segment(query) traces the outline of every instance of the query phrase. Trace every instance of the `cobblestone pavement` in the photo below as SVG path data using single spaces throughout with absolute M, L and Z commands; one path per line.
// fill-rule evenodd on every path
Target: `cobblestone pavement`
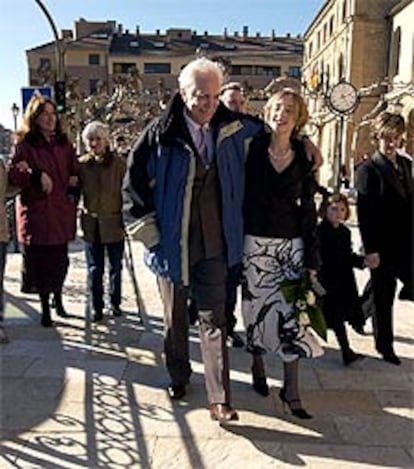
M 9 253 L 5 284 L 7 293 L 6 324 L 11 340 L 9 344 L 1 346 L 1 423 L 0 468 L 201 468 L 330 468 L 414 467 L 414 413 L 413 408 L 414 306 L 401 302 L 397 303 L 395 318 L 396 352 L 403 359 L 400 368 L 380 360 L 374 349 L 372 335 L 360 336 L 350 330 L 350 339 L 355 350 L 366 355 L 366 359 L 347 368 L 343 367 L 339 350 L 331 333 L 322 358 L 301 362 L 301 385 L 307 410 L 315 416 L 312 420 L 302 421 L 284 413 L 278 397 L 282 373 L 280 361 L 267 356 L 267 366 L 272 388 L 269 398 L 259 397 L 251 388 L 250 357 L 241 349 L 230 349 L 233 400 L 241 421 L 223 426 L 211 421 L 207 411 L 197 329 L 191 330 L 191 350 L 193 373 L 186 398 L 178 403 L 171 403 L 164 388 L 170 380 L 162 363 L 162 313 L 154 277 L 141 265 L 142 251 L 138 244 L 132 244 L 144 309 L 140 323 L 130 278 L 124 270 L 124 316 L 115 319 L 108 315 L 101 325 L 91 323 L 85 313 L 85 265 L 81 241 L 71 245 L 71 266 L 64 293 L 64 303 L 71 317 L 67 319 L 56 318 L 56 328 L 46 330 L 39 325 L 39 303 L 35 297 L 19 293 L 21 255 Z M 238 327 L 242 328 L 239 309 Z M 359 279 L 362 286 L 364 273 Z

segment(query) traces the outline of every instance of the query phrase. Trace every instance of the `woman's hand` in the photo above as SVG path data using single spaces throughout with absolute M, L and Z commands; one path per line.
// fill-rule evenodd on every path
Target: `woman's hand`
M 375 252 L 375 253 L 366 254 L 364 262 L 365 266 L 366 266 L 371 269 L 375 269 L 379 267 L 380 263 L 380 257 L 379 253 Z
M 43 172 L 42 171 L 40 180 L 41 182 L 42 191 L 49 195 L 52 192 L 53 188 L 53 182 L 49 175 L 45 172 Z
M 28 163 L 25 161 L 19 161 L 19 162 L 15 164 L 15 167 L 21 172 L 31 172 Z

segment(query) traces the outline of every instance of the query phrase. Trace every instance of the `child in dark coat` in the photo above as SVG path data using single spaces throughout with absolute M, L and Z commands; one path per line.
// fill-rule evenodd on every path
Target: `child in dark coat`
M 350 346 L 345 325 L 346 320 L 358 333 L 363 333 L 364 320 L 357 287 L 353 267 L 364 268 L 364 257 L 353 253 L 351 242 L 351 232 L 343 223 L 348 219 L 350 210 L 347 198 L 341 194 L 332 194 L 324 207 L 323 219 L 318 227 L 318 231 L 322 264 L 320 272 L 320 280 L 327 292 L 324 298 L 323 310 L 328 327 L 334 331 L 342 352 L 343 362 L 346 366 L 363 358 L 363 355 L 354 352 Z

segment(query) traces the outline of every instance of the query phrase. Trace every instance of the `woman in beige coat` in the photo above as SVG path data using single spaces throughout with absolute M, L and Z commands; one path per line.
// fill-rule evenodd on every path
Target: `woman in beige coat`
M 124 158 L 116 155 L 109 150 L 109 139 L 107 126 L 101 122 L 95 121 L 88 124 L 81 135 L 88 152 L 79 158 L 80 168 L 80 185 L 83 202 L 83 209 L 81 215 L 81 223 L 85 245 L 85 251 L 88 271 L 89 307 L 93 321 L 99 321 L 103 319 L 104 300 L 103 281 L 105 259 L 107 255 L 109 262 L 109 291 L 111 312 L 113 316 L 121 316 L 121 274 L 124 249 L 124 234 L 122 218 L 122 201 L 121 190 L 125 167 Z

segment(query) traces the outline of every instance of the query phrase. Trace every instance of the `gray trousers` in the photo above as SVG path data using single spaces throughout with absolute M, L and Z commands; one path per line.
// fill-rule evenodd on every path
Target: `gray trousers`
M 205 381 L 208 399 L 209 403 L 230 403 L 229 363 L 226 342 L 226 320 L 225 316 L 226 280 L 227 268 L 223 257 L 199 261 L 191 270 L 191 295 L 196 299 L 199 310 L 199 329 L 202 357 L 205 369 Z M 188 384 L 191 373 L 188 334 L 189 327 L 187 305 L 189 294 L 189 288 L 176 285 L 162 277 L 158 277 L 158 285 L 164 307 L 164 349 L 166 360 L 166 365 L 173 384 L 180 385 Z

